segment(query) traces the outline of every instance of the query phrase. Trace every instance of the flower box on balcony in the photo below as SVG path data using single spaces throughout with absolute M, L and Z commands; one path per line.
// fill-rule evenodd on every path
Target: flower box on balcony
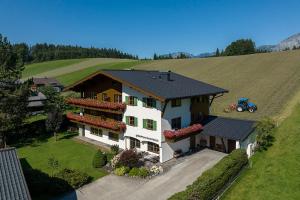
M 194 124 L 188 127 L 177 130 L 165 130 L 164 133 L 165 138 L 171 140 L 175 140 L 180 138 L 184 138 L 194 133 L 196 133 L 202 130 L 203 128 L 204 127 L 200 124 Z
M 126 127 L 125 123 L 119 121 L 111 120 L 103 120 L 99 118 L 94 117 L 85 115 L 83 116 L 71 113 L 67 113 L 67 118 L 72 121 L 75 121 L 81 123 L 88 124 L 93 126 L 100 127 L 111 130 L 119 132 L 124 132 L 126 128 Z
M 84 98 L 69 98 L 66 100 L 68 104 L 71 104 L 84 107 L 100 109 L 104 110 L 108 110 L 124 112 L 126 108 L 126 104 L 122 103 L 108 102 L 102 102 L 98 100 L 94 99 Z

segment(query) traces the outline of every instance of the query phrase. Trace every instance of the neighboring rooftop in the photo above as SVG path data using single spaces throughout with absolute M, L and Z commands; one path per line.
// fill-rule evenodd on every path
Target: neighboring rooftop
M 141 90 L 158 97 L 163 100 L 178 98 L 185 98 L 194 96 L 207 95 L 214 95 L 228 92 L 229 91 L 209 84 L 186 77 L 173 72 L 148 71 L 142 70 L 104 70 L 93 74 L 65 89 L 71 89 L 75 87 L 81 83 L 86 81 L 98 75 L 102 74 L 110 77 L 120 82 L 128 85 L 133 86 Z
M 39 85 L 45 85 L 58 86 L 62 86 L 62 85 L 59 81 L 54 78 L 50 77 L 45 77 L 41 78 L 33 77 L 33 80 L 34 84 Z
M 255 121 L 244 120 L 228 118 L 214 116 L 210 116 L 207 120 L 205 120 L 203 124 L 204 126 L 203 130 L 201 134 L 209 136 L 217 136 L 233 140 L 238 140 L 242 141 L 246 139 L 250 133 L 254 130 L 255 126 Z
M 0 199 L 7 200 L 17 200 L 15 199 L 29 200 L 31 199 L 30 195 L 21 166 L 20 162 L 18 158 L 17 153 L 15 148 L 8 148 L 4 149 L 0 149 Z

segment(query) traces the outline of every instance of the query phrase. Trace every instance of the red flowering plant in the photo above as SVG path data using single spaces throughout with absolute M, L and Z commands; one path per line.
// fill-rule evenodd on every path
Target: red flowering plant
M 168 139 L 173 139 L 182 137 L 187 136 L 192 133 L 194 133 L 203 129 L 203 126 L 200 124 L 194 124 L 188 127 L 177 130 L 165 130 L 164 132 L 164 136 Z
M 90 107 L 94 108 L 107 109 L 115 110 L 120 111 L 124 111 L 126 108 L 126 104 L 122 103 L 108 102 L 102 102 L 95 99 L 83 98 L 68 98 L 66 101 L 67 103 L 75 105 Z
M 71 113 L 67 113 L 67 118 L 70 120 L 78 121 L 79 122 L 86 123 L 92 125 L 109 129 L 116 131 L 125 131 L 126 127 L 125 123 L 119 121 L 111 120 L 103 120 L 100 118 L 98 118 L 86 115 L 85 116 L 81 116 L 76 114 Z

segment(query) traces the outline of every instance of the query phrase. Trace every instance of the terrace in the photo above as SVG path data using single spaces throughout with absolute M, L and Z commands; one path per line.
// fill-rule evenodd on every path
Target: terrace
M 97 99 L 83 98 L 69 98 L 66 100 L 68 104 L 76 106 L 82 108 L 86 108 L 101 111 L 114 113 L 118 114 L 122 114 L 126 109 L 126 104 L 122 103 L 109 102 L 96 100 Z
M 101 119 L 100 117 L 95 117 L 87 115 L 82 116 L 77 114 L 71 113 L 67 113 L 67 115 L 66 115 L 69 120 L 76 123 L 87 124 L 92 126 L 99 127 L 118 133 L 124 132 L 126 128 L 126 126 L 123 122 L 110 119 L 108 120 Z

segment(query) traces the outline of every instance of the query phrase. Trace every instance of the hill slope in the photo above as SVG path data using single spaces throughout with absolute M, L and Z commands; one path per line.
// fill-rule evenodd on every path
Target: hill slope
M 215 100 L 212 107 L 212 113 L 229 117 L 234 117 L 252 119 L 257 120 L 265 116 L 273 116 L 278 114 L 287 103 L 300 88 L 300 51 L 290 51 L 269 53 L 240 56 L 222 57 L 194 59 L 159 60 L 142 64 L 135 68 L 146 69 L 169 70 L 185 75 L 189 77 L 219 86 L 229 90 L 229 93 Z M 258 111 L 254 114 L 246 112 L 242 113 L 233 112 L 231 113 L 224 113 L 223 110 L 231 103 L 236 102 L 239 97 L 248 97 L 252 101 L 258 105 Z

